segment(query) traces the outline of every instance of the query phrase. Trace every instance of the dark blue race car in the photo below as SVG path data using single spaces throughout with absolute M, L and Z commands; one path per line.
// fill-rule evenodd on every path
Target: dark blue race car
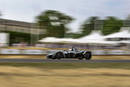
M 82 60 L 83 59 L 90 60 L 92 58 L 92 54 L 91 51 L 80 51 L 75 48 L 71 47 L 73 48 L 68 50 L 63 50 L 53 51 L 49 53 L 48 52 L 47 58 L 50 59 L 55 59 L 68 58 L 76 58 Z

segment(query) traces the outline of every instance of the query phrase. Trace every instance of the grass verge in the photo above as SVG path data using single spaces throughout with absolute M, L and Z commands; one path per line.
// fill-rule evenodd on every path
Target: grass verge
M 0 87 L 130 87 L 130 82 L 129 84 L 130 78 L 130 63 L 0 63 L 0 81 L 1 83 Z

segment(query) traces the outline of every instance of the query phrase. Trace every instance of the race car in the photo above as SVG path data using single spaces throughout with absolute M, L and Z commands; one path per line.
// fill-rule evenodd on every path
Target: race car
M 90 60 L 92 56 L 92 55 L 91 51 L 80 51 L 77 49 L 73 47 L 71 48 L 73 49 L 65 50 L 53 51 L 48 54 L 47 57 L 49 59 L 55 59 L 68 58 L 76 58 L 82 60 L 83 59 Z

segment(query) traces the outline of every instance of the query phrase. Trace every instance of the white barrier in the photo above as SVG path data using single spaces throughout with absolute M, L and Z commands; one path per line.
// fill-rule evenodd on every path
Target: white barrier
M 1 49 L 0 54 L 20 54 L 22 52 L 20 50 L 16 49 Z
M 32 55 L 39 54 L 43 54 L 43 50 L 23 50 L 22 54 L 34 54 Z
M 94 55 L 130 55 L 130 51 L 124 50 L 93 50 L 92 53 Z
M 105 51 L 103 50 L 93 50 L 92 53 L 94 55 L 101 55 L 105 54 Z
M 20 54 L 33 55 L 39 55 L 48 54 L 49 52 L 50 51 L 44 50 L 36 50 L 26 49 L 22 50 L 18 49 L 0 49 L 0 54 Z M 92 50 L 92 55 L 130 55 L 130 51 L 124 50 Z M 57 51 L 56 49 L 55 51 Z M 53 50 L 52 49 L 52 51 L 53 51 Z
M 45 54 L 46 52 L 42 50 L 27 50 L 13 49 L 1 49 L 0 52 L 0 54 L 27 54 L 36 55 Z
M 108 54 L 112 54 L 115 55 L 113 54 L 120 55 L 125 54 L 127 52 L 123 50 L 112 50 L 107 53 Z

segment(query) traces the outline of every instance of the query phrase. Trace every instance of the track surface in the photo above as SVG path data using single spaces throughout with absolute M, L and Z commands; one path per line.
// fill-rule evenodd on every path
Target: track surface
M 88 63 L 112 63 L 110 62 L 119 63 L 130 63 L 130 60 L 85 60 L 71 59 L 64 59 L 58 60 L 44 59 L 0 59 L 0 63 L 76 63 L 74 62 L 79 63 L 83 63 L 81 62 Z

